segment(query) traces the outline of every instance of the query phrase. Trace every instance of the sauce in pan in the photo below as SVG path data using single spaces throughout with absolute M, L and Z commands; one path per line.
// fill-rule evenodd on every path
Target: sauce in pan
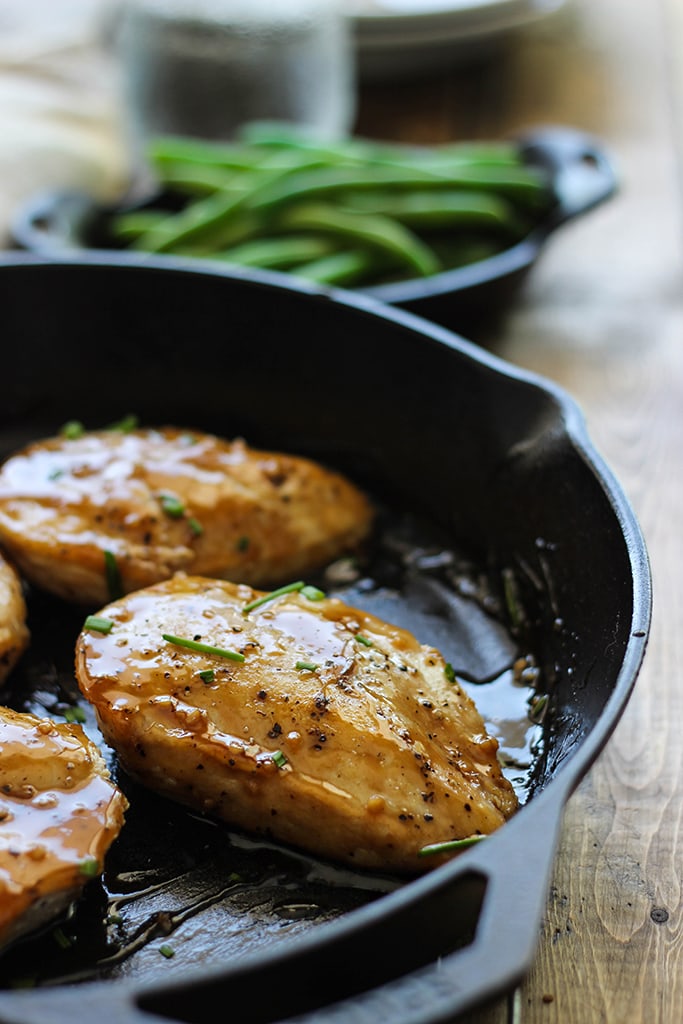
M 130 802 L 125 827 L 108 854 L 103 877 L 92 882 L 70 915 L 41 934 L 17 944 L 3 955 L 0 988 L 29 985 L 53 985 L 107 978 L 157 978 L 184 965 L 228 963 L 367 903 L 405 883 L 392 877 L 351 871 L 236 832 L 152 794 L 123 775 L 110 751 L 102 750 L 111 772 Z M 540 677 L 532 655 L 510 624 L 513 619 L 504 580 L 441 543 L 426 524 L 388 514 L 382 516 L 377 542 L 363 564 L 347 559 L 333 564 L 313 584 L 410 632 L 440 649 L 479 708 L 491 734 L 498 739 L 503 768 L 523 805 L 528 797 L 534 768 L 542 752 L 542 700 L 539 696 Z M 91 708 L 82 700 L 73 676 L 74 647 L 85 613 L 43 594 L 28 593 L 32 644 L 5 688 L 4 701 L 17 710 L 81 720 L 88 735 L 102 743 Z

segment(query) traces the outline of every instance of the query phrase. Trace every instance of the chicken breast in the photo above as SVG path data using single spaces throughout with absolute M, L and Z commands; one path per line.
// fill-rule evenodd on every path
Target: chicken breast
M 494 832 L 517 809 L 516 794 L 499 769 L 496 739 L 488 736 L 481 716 L 435 649 L 421 645 L 412 634 L 300 584 L 267 594 L 244 585 L 181 575 L 108 604 L 82 631 L 76 647 L 76 676 L 83 695 L 94 705 L 101 731 L 131 776 L 166 796 L 236 826 L 359 868 L 419 873 L 439 861 L 419 854 L 426 845 Z
M 13 567 L 0 555 L 0 685 L 4 682 L 29 644 L 30 634 L 27 622 L 27 609 L 20 577 Z
M 123 826 L 127 800 L 111 782 L 100 752 L 78 724 L 59 723 L 0 707 L 0 923 L 0 949 L 53 919 L 80 896 L 87 882 L 101 873 L 107 851 Z
M 344 477 L 302 457 L 251 449 L 242 440 L 227 441 L 211 435 L 168 427 L 127 432 L 113 429 L 87 433 L 73 438 L 61 436 L 34 443 L 8 459 L 0 470 L 0 541 L 24 576 L 34 584 L 65 599 L 93 607 L 128 592 L 170 577 L 176 571 L 236 580 L 258 586 L 273 586 L 294 576 L 309 575 L 340 555 L 354 550 L 369 533 L 372 523 L 372 507 L 363 493 Z

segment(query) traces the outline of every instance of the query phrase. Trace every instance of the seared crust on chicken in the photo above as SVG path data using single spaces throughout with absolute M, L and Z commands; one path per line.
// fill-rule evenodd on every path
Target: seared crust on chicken
M 0 555 L 0 685 L 5 680 L 29 644 L 30 635 L 27 623 L 27 610 L 20 577 L 13 567 Z
M 0 470 L 0 541 L 26 579 L 64 599 L 95 608 L 114 597 L 171 577 L 178 570 L 260 586 L 271 586 L 300 575 L 309 575 L 338 556 L 354 550 L 371 531 L 372 505 L 347 478 L 303 457 L 252 449 L 240 440 L 230 442 L 208 434 L 168 427 L 157 430 L 103 430 L 72 438 L 62 436 L 34 443 L 8 459 Z
M 441 654 L 404 630 L 308 589 L 268 594 L 268 600 L 249 608 L 265 594 L 248 586 L 182 575 L 132 594 L 101 609 L 99 623 L 83 629 L 76 647 L 76 674 L 82 693 L 94 706 L 102 733 L 131 776 L 166 796 L 239 827 L 360 868 L 415 874 L 440 861 L 418 853 L 428 844 L 494 832 L 517 809 L 517 798 L 497 762 L 497 740 L 489 736 L 472 700 L 450 676 Z
M 102 871 L 105 855 L 123 825 L 127 801 L 123 794 L 112 784 L 100 752 L 78 724 L 60 723 L 0 707 L 0 748 L 2 755 L 0 770 L 0 949 L 53 919 L 79 897 L 88 881 Z

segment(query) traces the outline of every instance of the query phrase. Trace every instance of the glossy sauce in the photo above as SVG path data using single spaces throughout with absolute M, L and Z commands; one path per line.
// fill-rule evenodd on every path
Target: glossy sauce
M 0 716 L 0 749 L 2 753 L 0 772 L 0 944 L 7 938 L 24 913 L 41 898 L 78 891 L 101 869 L 105 853 L 121 827 L 125 800 L 102 773 L 103 765 L 79 726 L 55 723 L 2 709 Z

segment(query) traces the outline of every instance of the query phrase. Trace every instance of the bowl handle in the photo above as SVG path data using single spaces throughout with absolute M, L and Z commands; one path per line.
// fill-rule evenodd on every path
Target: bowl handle
M 529 163 L 536 164 L 549 171 L 558 202 L 551 219 L 553 229 L 568 220 L 592 209 L 613 195 L 617 188 L 617 178 L 611 161 L 599 143 L 588 134 L 570 128 L 558 127 L 549 127 L 536 130 L 518 139 L 522 154 Z

